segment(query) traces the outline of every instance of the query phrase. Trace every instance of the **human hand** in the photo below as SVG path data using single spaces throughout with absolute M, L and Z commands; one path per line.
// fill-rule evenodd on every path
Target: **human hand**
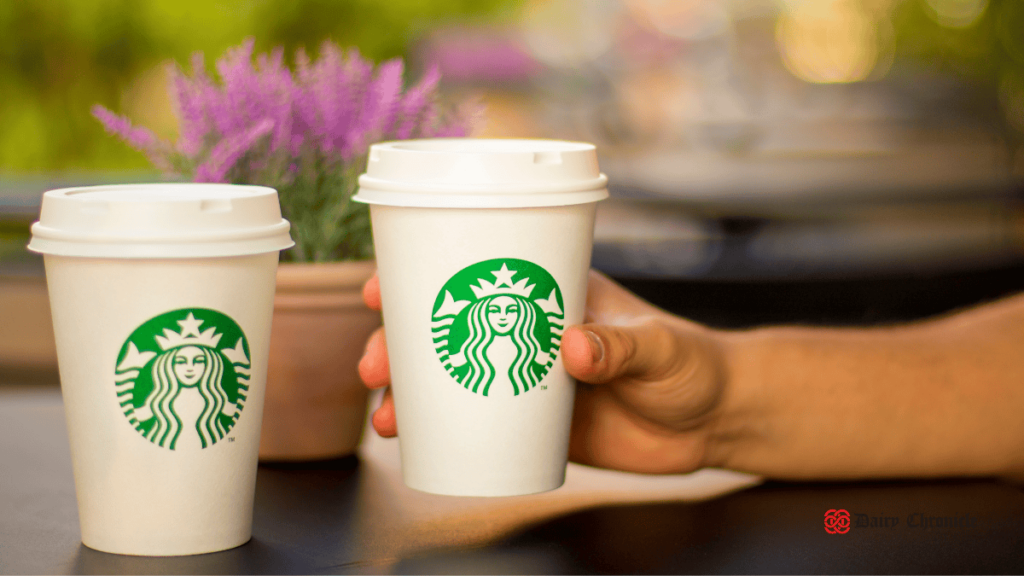
M 711 433 L 725 397 L 724 340 L 717 332 L 666 313 L 640 299 L 598 272 L 590 271 L 585 324 L 567 328 L 561 341 L 564 368 L 581 383 L 577 390 L 570 442 L 570 459 L 576 462 L 605 468 L 644 473 L 688 472 L 710 464 Z M 388 387 L 390 376 L 383 327 L 371 336 L 359 366 L 360 376 L 369 388 Z M 379 435 L 390 438 L 398 433 L 390 387 L 371 420 Z M 379 281 L 376 275 L 364 287 L 363 297 L 370 309 L 381 309 Z

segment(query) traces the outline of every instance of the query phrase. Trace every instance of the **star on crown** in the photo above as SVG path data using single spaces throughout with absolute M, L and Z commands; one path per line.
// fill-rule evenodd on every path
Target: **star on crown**
M 164 329 L 163 336 L 155 335 L 155 340 L 162 350 L 166 351 L 172 348 L 191 345 L 196 346 L 203 346 L 215 348 L 223 335 L 215 333 L 216 328 L 212 327 L 200 333 L 200 325 L 205 321 L 196 319 L 191 311 L 186 318 L 177 322 L 181 328 L 181 333 L 175 332 L 170 329 Z
M 498 294 L 513 294 L 528 298 L 531 294 L 535 286 L 534 284 L 528 284 L 530 278 L 526 277 L 513 284 L 512 277 L 517 273 L 508 269 L 506 264 L 503 263 L 501 269 L 490 272 L 497 278 L 493 284 L 482 278 L 478 278 L 479 286 L 470 285 L 471 289 L 478 299 L 486 296 L 490 296 Z

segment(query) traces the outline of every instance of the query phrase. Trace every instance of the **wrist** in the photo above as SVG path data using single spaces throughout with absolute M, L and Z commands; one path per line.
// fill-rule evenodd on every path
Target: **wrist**
M 743 463 L 751 460 L 750 454 L 765 436 L 770 397 L 764 391 L 763 377 L 765 338 L 761 330 L 737 331 L 714 330 L 710 336 L 718 353 L 722 383 L 722 397 L 713 419 L 709 423 L 706 453 L 704 466 L 747 471 Z

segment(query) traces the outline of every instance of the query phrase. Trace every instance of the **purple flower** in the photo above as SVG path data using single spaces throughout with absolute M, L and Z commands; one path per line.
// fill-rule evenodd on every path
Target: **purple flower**
M 428 69 L 418 83 L 403 92 L 403 62 L 398 58 L 375 66 L 353 49 L 345 51 L 329 41 L 321 47 L 319 59 L 313 61 L 300 49 L 296 54 L 294 71 L 287 66 L 282 48 L 255 56 L 252 38 L 227 51 L 215 64 L 216 78 L 208 74 L 202 54 L 193 54 L 189 73 L 172 64 L 169 85 L 179 123 L 179 137 L 174 144 L 158 139 L 153 133 L 98 105 L 92 112 L 108 130 L 142 152 L 161 170 L 182 173 L 197 181 L 259 184 L 278 188 L 285 215 L 293 220 L 297 259 L 330 259 L 365 256 L 369 250 L 369 232 L 360 230 L 351 241 L 337 223 L 351 217 L 346 212 L 366 209 L 347 201 L 356 187 L 351 180 L 354 169 L 361 169 L 370 145 L 383 140 L 466 134 L 479 106 L 444 109 L 437 94 L 440 75 L 436 66 Z
M 176 105 L 176 110 L 179 121 L 179 136 L 177 148 L 181 153 L 192 158 L 201 152 L 206 135 L 212 131 L 210 101 L 217 89 L 206 74 L 203 54 L 197 53 L 192 56 L 192 79 L 187 78 L 175 65 L 168 66 L 169 75 L 171 80 L 169 88 Z
M 408 91 L 405 98 L 398 104 L 398 124 L 395 130 L 395 138 L 400 139 L 406 139 L 412 137 L 422 113 L 431 103 L 429 98 L 434 92 L 440 79 L 440 74 L 437 66 L 432 66 L 417 85 Z
M 161 141 L 149 130 L 143 127 L 134 127 L 126 117 L 117 114 L 99 105 L 95 105 L 92 109 L 92 113 L 104 126 L 107 131 L 121 138 L 134 148 L 145 153 L 152 163 L 162 170 L 170 170 L 170 164 L 166 157 L 166 144 Z
M 273 130 L 275 126 L 273 120 L 265 119 L 254 126 L 243 132 L 221 140 L 211 151 L 207 159 L 196 168 L 194 182 L 227 182 L 227 173 L 238 161 L 242 156 L 252 148 L 254 144 Z

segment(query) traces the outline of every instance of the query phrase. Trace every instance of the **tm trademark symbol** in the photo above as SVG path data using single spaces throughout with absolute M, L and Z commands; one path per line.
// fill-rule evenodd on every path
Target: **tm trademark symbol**
M 228 437 L 228 441 L 231 442 L 235 442 L 235 437 Z
M 542 385 L 541 388 L 543 390 L 547 390 L 548 388 L 548 386 L 546 385 Z

